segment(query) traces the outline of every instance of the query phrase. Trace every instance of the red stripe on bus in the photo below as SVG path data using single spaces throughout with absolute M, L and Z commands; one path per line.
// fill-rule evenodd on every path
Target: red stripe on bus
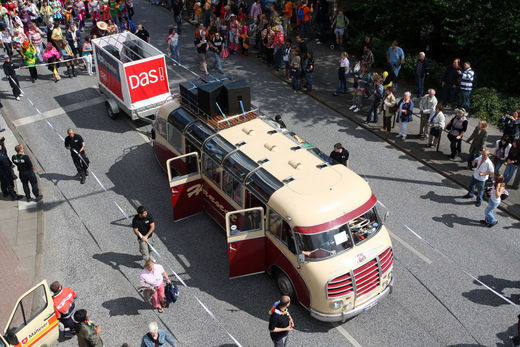
M 368 211 L 375 205 L 377 201 L 376 197 L 372 194 L 369 200 L 359 207 L 349 212 L 342 216 L 335 219 L 318 225 L 312 226 L 297 226 L 293 229 L 296 233 L 307 234 L 313 234 L 329 230 L 337 226 L 342 225 Z
M 52 316 L 48 321 L 48 324 L 51 325 L 57 320 L 57 315 L 55 314 L 53 315 Z
M 53 326 L 48 327 L 47 330 L 34 341 L 30 344 L 24 347 L 28 347 L 35 346 L 36 343 L 41 339 L 55 328 L 58 328 L 58 322 L 55 322 L 57 323 Z

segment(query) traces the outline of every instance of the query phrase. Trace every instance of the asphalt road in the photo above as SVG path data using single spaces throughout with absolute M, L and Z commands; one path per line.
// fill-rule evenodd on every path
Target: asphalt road
M 78 307 L 86 308 L 95 322 L 102 326 L 102 335 L 106 346 L 118 346 L 125 342 L 137 347 L 149 321 L 156 320 L 176 338 L 181 346 L 225 346 L 234 344 L 229 332 L 243 346 L 269 346 L 270 342 L 267 330 L 268 310 L 279 295 L 275 284 L 266 274 L 232 280 L 228 280 L 226 236 L 209 217 L 202 215 L 177 223 L 172 222 L 167 178 L 157 164 L 145 135 L 150 127 L 123 118 L 113 121 L 107 117 L 103 104 L 97 103 L 96 78 L 86 75 L 53 83 L 47 70 L 41 69 L 42 79 L 31 85 L 27 72 L 20 73 L 25 96 L 20 103 L 11 99 L 7 82 L 2 83 L 5 111 L 38 158 L 44 192 L 45 228 L 44 278 L 51 282 L 56 279 L 73 288 L 79 294 Z M 514 335 L 517 308 L 474 280 L 473 276 L 514 303 L 520 300 L 519 222 L 499 213 L 500 224 L 492 229 L 482 228 L 477 221 L 483 218 L 483 210 L 460 198 L 465 192 L 449 181 L 305 95 L 295 93 L 277 79 L 253 56 L 246 58 L 234 56 L 223 64 L 225 73 L 251 82 L 254 103 L 269 115 L 281 114 L 288 127 L 326 152 L 339 140 L 351 152 L 350 167 L 367 179 L 377 197 L 391 212 L 386 224 L 393 235 L 395 288 L 392 295 L 371 310 L 339 326 L 315 321 L 298 305 L 290 307 L 297 326 L 290 336 L 290 345 L 343 346 L 352 344 L 365 346 L 508 345 L 508 335 Z M 159 315 L 143 302 L 136 290 L 142 262 L 131 227 L 115 203 L 132 216 L 137 205 L 144 204 L 154 215 L 158 228 L 154 245 L 163 256 L 159 261 L 168 271 L 175 270 L 189 287 L 181 289 L 181 297 L 173 307 Z M 46 119 L 63 137 L 70 126 L 84 137 L 92 169 L 101 185 L 90 175 L 85 185 L 79 185 L 70 156 L 56 132 L 39 117 L 25 118 L 37 114 L 29 99 L 43 112 L 84 102 L 90 105 Z M 143 23 L 152 36 L 152 43 L 164 51 L 167 28 L 173 21 L 166 11 L 141 0 L 136 2 L 136 22 Z M 194 71 L 198 71 L 198 62 L 192 40 L 194 27 L 184 23 L 182 62 Z M 172 88 L 176 92 L 178 81 L 195 77 L 179 66 L 168 71 Z M 76 346 L 74 339 L 60 344 L 64 346 Z M 213 313 L 215 321 L 200 304 L 199 300 Z

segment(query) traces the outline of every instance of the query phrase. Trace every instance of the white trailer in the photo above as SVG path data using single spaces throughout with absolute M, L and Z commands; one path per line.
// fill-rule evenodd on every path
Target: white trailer
M 107 97 L 105 105 L 109 117 L 115 119 L 122 112 L 127 114 L 133 120 L 141 119 L 147 121 L 152 121 L 156 111 L 171 95 L 169 85 L 165 57 L 162 52 L 133 34 L 128 32 L 92 39 L 94 58 L 97 66 L 96 73 L 100 92 Z

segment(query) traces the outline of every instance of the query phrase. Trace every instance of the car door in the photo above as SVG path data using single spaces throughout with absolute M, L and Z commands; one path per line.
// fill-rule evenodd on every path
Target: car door
M 36 346 L 41 347 L 50 346 L 59 339 L 59 329 L 57 317 L 54 310 L 54 306 L 51 293 L 46 282 L 42 281 L 19 298 L 4 331 L 3 338 L 9 346 L 25 347 Z
M 229 277 L 233 278 L 260 273 L 265 271 L 265 242 L 264 219 L 264 211 L 262 207 L 257 207 L 246 209 L 233 211 L 226 214 L 226 228 L 228 247 L 229 273 Z
M 202 211 L 203 206 L 202 203 L 203 190 L 200 168 L 199 154 L 196 151 L 167 160 L 167 168 L 172 204 L 174 222 L 193 215 Z

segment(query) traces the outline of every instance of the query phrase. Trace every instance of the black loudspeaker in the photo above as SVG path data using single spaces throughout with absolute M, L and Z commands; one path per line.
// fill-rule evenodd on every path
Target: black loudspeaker
M 117 59 L 121 61 L 120 56 L 119 50 L 115 47 L 111 45 L 105 45 L 107 46 L 103 46 L 103 48 Z
M 135 40 L 129 40 L 125 42 L 124 51 L 124 55 L 127 61 L 136 61 L 145 58 L 145 56 L 143 51 L 140 46 L 139 41 Z
M 208 75 L 204 75 L 200 77 L 200 81 L 201 80 L 205 83 L 217 82 L 221 82 L 228 81 L 228 79 L 229 78 L 225 77 L 220 78 L 220 77 L 210 74 Z
M 248 84 L 245 80 L 240 80 L 232 82 L 226 83 L 224 86 L 224 91 L 223 95 L 226 102 L 226 115 L 232 116 L 243 113 L 240 101 L 242 101 L 244 111 L 247 112 L 251 110 L 251 99 L 250 88 Z
M 189 102 L 194 105 L 198 105 L 198 88 L 199 86 L 205 84 L 199 80 L 193 80 L 191 81 L 183 82 L 179 83 L 180 93 L 183 99 L 187 100 Z
M 198 105 L 201 110 L 208 115 L 212 117 L 216 116 L 221 114 L 217 106 L 217 102 L 222 110 L 224 111 L 225 107 L 223 103 L 224 99 L 222 98 L 223 94 L 223 84 L 220 82 L 212 82 L 199 86 L 198 91 Z

